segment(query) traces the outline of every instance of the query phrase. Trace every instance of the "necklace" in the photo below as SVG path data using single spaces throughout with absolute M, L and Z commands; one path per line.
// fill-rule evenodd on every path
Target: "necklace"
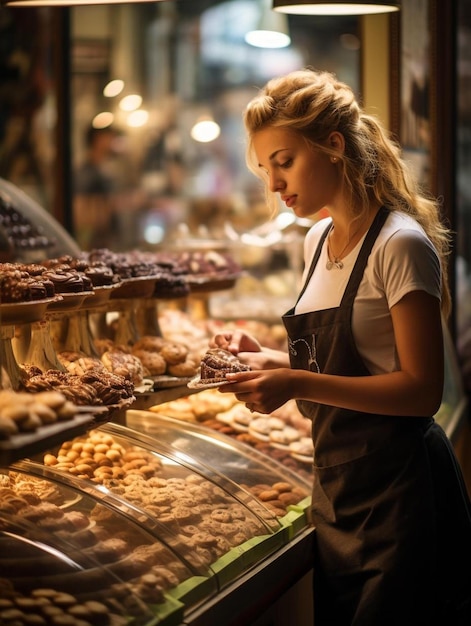
M 346 244 L 337 256 L 331 248 L 331 241 L 330 243 L 331 235 L 332 231 L 333 233 L 334 226 L 332 225 L 327 238 L 327 253 L 328 259 L 326 263 L 326 269 L 331 271 L 334 267 L 339 270 L 343 269 L 344 265 L 341 259 L 342 255 L 348 247 L 352 240 L 359 231 L 361 229 L 357 229 L 348 240 Z M 333 257 L 331 260 L 331 256 Z

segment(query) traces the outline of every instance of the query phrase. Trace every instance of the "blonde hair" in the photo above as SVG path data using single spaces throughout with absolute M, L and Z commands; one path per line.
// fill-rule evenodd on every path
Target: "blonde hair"
M 423 191 L 407 163 L 403 160 L 400 146 L 391 137 L 378 119 L 362 111 L 351 88 L 328 72 L 306 68 L 269 81 L 254 99 L 246 106 L 244 121 L 248 137 L 247 154 L 247 165 L 257 176 L 261 175 L 254 153 L 252 140 L 256 132 L 269 126 L 290 130 L 301 134 L 309 145 L 328 154 L 339 158 L 344 178 L 344 188 L 355 217 L 362 218 L 372 200 L 386 206 L 390 210 L 400 210 L 414 217 L 424 230 L 434 245 L 441 260 L 442 272 L 442 311 L 445 317 L 450 313 L 451 301 L 447 277 L 447 256 L 450 250 L 450 230 L 442 223 L 438 202 Z M 333 131 L 343 134 L 346 150 L 340 155 L 327 146 L 327 139 Z

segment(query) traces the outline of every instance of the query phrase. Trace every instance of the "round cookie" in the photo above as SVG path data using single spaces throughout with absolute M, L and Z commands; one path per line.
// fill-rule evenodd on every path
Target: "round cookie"
M 138 358 L 141 362 L 144 368 L 148 371 L 151 376 L 157 376 L 161 375 L 165 373 L 167 368 L 167 364 L 165 360 L 158 352 L 154 352 L 141 349 L 137 350 L 133 349 L 133 355 Z
M 195 376 L 198 372 L 199 368 L 199 363 L 192 359 L 189 358 L 181 363 L 168 365 L 168 373 L 173 376 L 178 377 L 191 377 Z
M 138 350 L 143 350 L 153 352 L 159 352 L 165 344 L 166 342 L 164 338 L 159 336 L 147 335 L 143 335 L 133 346 L 132 351 Z
M 160 353 L 165 360 L 169 365 L 176 365 L 182 363 L 186 360 L 189 351 L 187 347 L 181 343 L 173 342 L 168 342 L 163 345 L 160 351 Z

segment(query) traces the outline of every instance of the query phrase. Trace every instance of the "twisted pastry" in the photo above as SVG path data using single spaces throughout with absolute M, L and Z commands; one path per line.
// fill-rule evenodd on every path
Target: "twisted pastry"
M 219 380 L 225 378 L 226 373 L 232 373 L 251 370 L 249 366 L 244 364 L 233 354 L 223 349 L 219 348 L 208 350 L 202 359 L 200 366 L 200 376 L 201 380 L 215 379 Z

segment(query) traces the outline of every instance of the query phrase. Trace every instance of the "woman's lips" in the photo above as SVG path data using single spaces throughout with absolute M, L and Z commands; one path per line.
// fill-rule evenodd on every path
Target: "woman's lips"
M 282 196 L 282 199 L 284 203 L 285 203 L 287 207 L 291 208 L 291 207 L 294 203 L 296 199 L 296 195 L 292 195 L 290 196 Z

